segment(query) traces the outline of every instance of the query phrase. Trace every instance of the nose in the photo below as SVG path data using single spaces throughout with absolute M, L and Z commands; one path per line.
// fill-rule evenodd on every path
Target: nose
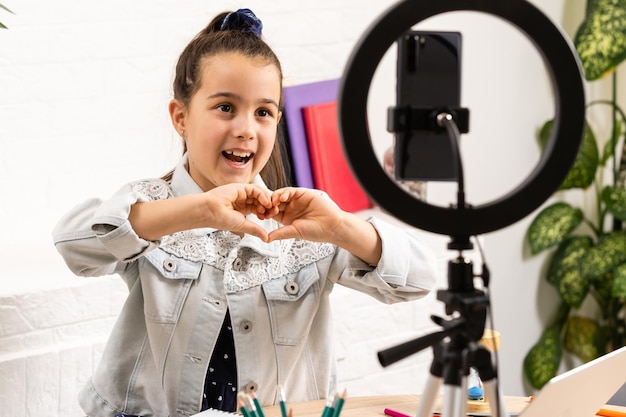
M 255 134 L 255 128 L 254 130 L 255 123 L 255 119 L 253 114 L 244 113 L 240 113 L 235 119 L 234 128 L 233 132 L 236 137 L 245 140 L 249 140 L 254 138 Z

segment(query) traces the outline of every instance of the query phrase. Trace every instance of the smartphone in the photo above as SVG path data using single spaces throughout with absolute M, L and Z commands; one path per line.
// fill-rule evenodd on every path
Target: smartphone
M 461 32 L 449 32 L 409 31 L 398 39 L 396 99 L 396 108 L 412 107 L 425 109 L 460 108 L 461 72 Z M 418 126 L 415 126 L 395 132 L 394 157 L 394 174 L 398 180 L 431 181 L 454 181 L 458 178 L 456 160 L 452 152 L 451 140 L 457 140 L 449 137 L 445 129 L 428 129 Z

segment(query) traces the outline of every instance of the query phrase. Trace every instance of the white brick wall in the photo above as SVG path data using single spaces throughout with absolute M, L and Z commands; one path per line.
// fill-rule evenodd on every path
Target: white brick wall
M 101 350 L 125 296 L 125 289 L 120 279 L 106 278 L 78 280 L 71 285 L 9 295 L 0 295 L 0 321 L 3 325 L 0 331 L 0 404 L 3 416 L 30 416 L 41 415 L 58 416 L 81 415 L 76 399 L 77 392 L 83 385 L 99 359 Z
M 166 110 L 175 60 L 186 43 L 216 12 L 250 6 L 265 23 L 265 36 L 281 58 L 287 82 L 294 84 L 339 77 L 359 36 L 395 0 L 226 0 L 222 1 L 128 0 L 97 1 L 93 0 L 1 0 L 15 15 L 0 11 L 0 20 L 11 28 L 0 33 L 0 231 L 0 413 L 1 417 L 80 416 L 74 396 L 98 358 L 125 291 L 119 280 L 110 278 L 91 280 L 74 278 L 63 265 L 51 244 L 50 233 L 57 219 L 73 205 L 87 197 L 106 197 L 127 181 L 160 175 L 174 165 L 179 155 L 179 140 L 170 126 Z M 463 103 L 472 110 L 472 130 L 463 141 L 469 201 L 479 204 L 515 187 L 538 158 L 533 132 L 552 112 L 550 93 L 535 52 L 515 36 L 515 30 L 463 14 L 443 21 L 431 21 L 431 29 L 465 30 Z M 377 362 L 375 352 L 432 330 L 429 315 L 442 309 L 433 294 L 423 301 L 387 307 L 340 289 L 336 292 L 341 381 L 353 395 L 393 392 L 419 392 L 431 357 L 425 351 L 383 370 Z M 497 324 L 503 334 L 501 376 L 507 394 L 522 395 L 521 359 L 551 314 L 551 290 L 538 283 L 542 258 L 528 259 L 522 242 L 527 220 L 485 238 L 493 279 L 492 289 Z M 385 131 L 385 108 L 393 103 L 393 62 L 386 61 L 380 67 L 392 71 L 372 88 L 370 127 L 376 151 L 383 151 L 391 142 Z M 572 34 L 582 17 L 584 5 L 563 0 L 533 0 Z M 441 287 L 445 287 L 446 238 L 424 234 L 443 258 Z

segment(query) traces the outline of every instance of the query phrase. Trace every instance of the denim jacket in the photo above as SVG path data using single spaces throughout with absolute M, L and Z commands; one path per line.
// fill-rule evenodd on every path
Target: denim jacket
M 238 390 L 254 391 L 262 404 L 276 404 L 278 383 L 286 387 L 291 402 L 326 398 L 335 387 L 335 360 L 329 294 L 336 283 L 364 292 L 385 303 L 418 299 L 426 295 L 434 284 L 437 266 L 433 252 L 407 231 L 374 218 L 368 219 L 382 238 L 382 257 L 376 268 L 332 244 L 290 239 L 265 243 L 255 237 L 206 228 L 179 232 L 156 241 L 147 241 L 138 237 L 128 220 L 131 205 L 138 202 L 202 192 L 186 171 L 184 157 L 169 183 L 157 178 L 129 183 L 107 200 L 91 199 L 77 206 L 59 221 L 53 232 L 54 243 L 70 269 L 79 276 L 120 275 L 128 286 L 129 294 L 110 336 L 97 369 L 79 395 L 81 407 L 90 417 L 110 417 L 120 413 L 143 416 L 190 416 L 200 411 L 207 367 L 227 309 L 232 319 L 236 355 Z M 280 226 L 273 220 L 250 218 L 269 231 Z

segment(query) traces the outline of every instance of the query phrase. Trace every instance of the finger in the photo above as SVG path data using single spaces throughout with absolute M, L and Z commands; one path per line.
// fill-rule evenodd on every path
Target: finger
M 255 236 L 261 239 L 262 241 L 267 242 L 269 241 L 267 232 L 262 227 L 255 223 L 248 220 L 246 220 L 240 229 L 241 232 L 251 235 Z
M 265 189 L 261 194 L 257 200 L 265 207 L 269 209 L 273 206 L 272 199 L 272 195 L 273 195 L 272 191 Z
M 279 214 L 280 212 L 280 208 L 277 206 L 271 206 L 273 207 L 269 209 L 268 215 L 271 217 L 273 217 Z
M 262 220 L 263 220 L 273 219 L 280 223 L 282 218 L 282 215 L 278 207 L 272 207 L 271 209 L 267 210 L 266 209 L 264 213 L 257 213 L 257 217 Z
M 263 220 L 273 217 L 272 212 L 274 210 L 273 208 L 269 209 L 263 206 L 257 206 L 255 215 L 260 219 Z
M 246 204 L 258 204 L 268 208 L 272 206 L 272 191 L 254 184 L 247 184 L 245 190 L 247 195 Z
M 296 228 L 290 225 L 286 225 L 274 230 L 269 233 L 268 238 L 268 242 L 271 242 L 277 240 L 293 238 L 299 237 L 299 234 Z
M 273 205 L 278 205 L 282 202 L 286 202 L 290 200 L 295 190 L 295 189 L 291 187 L 287 187 L 274 191 L 274 192 L 271 197 Z
M 276 206 L 272 206 L 272 207 L 268 209 L 262 206 L 258 206 L 260 207 L 257 207 L 257 216 L 261 219 L 268 219 L 273 217 L 277 215 L 280 211 L 278 207 Z

